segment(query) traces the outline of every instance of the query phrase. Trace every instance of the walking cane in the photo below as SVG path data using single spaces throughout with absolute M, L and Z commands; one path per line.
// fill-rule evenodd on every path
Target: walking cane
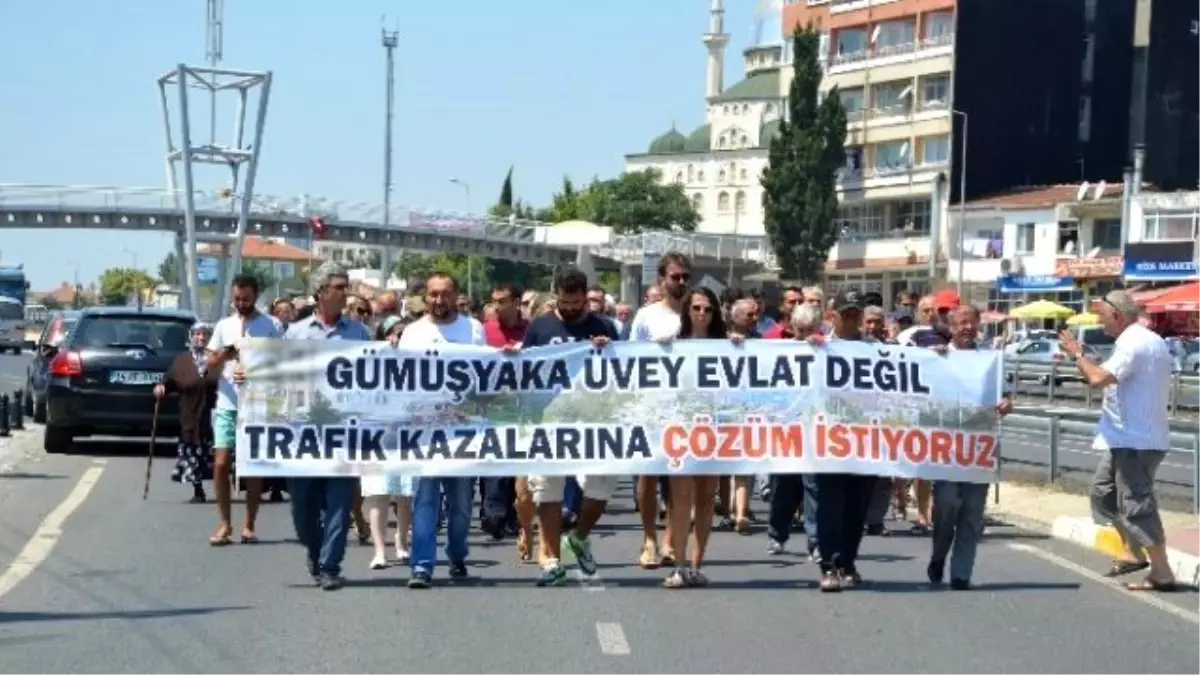
M 143 500 L 147 500 L 150 487 L 154 451 L 156 444 L 157 428 L 157 424 L 159 416 L 160 399 L 155 398 L 151 432 L 148 451 L 143 494 Z

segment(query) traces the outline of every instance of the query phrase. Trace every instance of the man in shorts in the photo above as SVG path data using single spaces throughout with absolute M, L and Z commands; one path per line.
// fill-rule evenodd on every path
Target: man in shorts
M 532 476 L 528 478 L 529 488 L 537 508 L 541 527 L 542 571 L 537 580 L 537 586 L 563 586 L 566 582 L 566 571 L 560 561 L 561 549 L 564 544 L 576 560 L 582 572 L 590 577 L 596 573 L 597 566 L 591 551 L 589 534 L 604 512 L 608 501 L 616 487 L 617 475 L 576 476 L 584 497 L 574 529 L 560 540 L 562 525 L 562 504 L 567 476 Z M 618 338 L 615 324 L 605 317 L 589 311 L 587 300 L 588 280 L 586 274 L 573 266 L 560 270 L 555 279 L 555 309 L 533 320 L 526 332 L 522 348 L 557 345 L 578 342 L 589 342 L 597 348 L 603 348 Z
M 232 301 L 234 313 L 218 321 L 208 344 L 208 368 L 224 369 L 218 385 L 218 396 L 212 419 L 214 442 L 214 470 L 213 479 L 220 524 L 210 537 L 210 544 L 215 547 L 226 546 L 232 542 L 231 504 L 232 476 L 237 427 L 238 389 L 241 379 L 239 364 L 239 347 L 243 339 L 251 337 L 282 338 L 282 326 L 269 315 L 259 312 L 256 305 L 260 289 L 256 277 L 239 273 L 232 281 Z M 246 516 L 240 541 L 246 544 L 257 543 L 255 528 L 264 483 L 261 478 L 246 478 Z

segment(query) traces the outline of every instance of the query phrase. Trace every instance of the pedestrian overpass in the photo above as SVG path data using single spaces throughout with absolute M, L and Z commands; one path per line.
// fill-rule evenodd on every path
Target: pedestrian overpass
M 246 234 L 293 239 L 311 237 L 310 217 L 318 216 L 325 225 L 321 240 L 415 250 L 469 254 L 551 266 L 574 264 L 597 270 L 621 270 L 623 296 L 630 282 L 636 288 L 644 261 L 672 250 L 690 255 L 698 269 L 722 278 L 737 278 L 774 267 L 774 256 L 765 237 L 656 232 L 630 235 L 611 235 L 608 240 L 577 246 L 549 243 L 563 238 L 549 236 L 550 224 L 511 219 L 496 219 L 453 212 L 392 207 L 388 226 L 382 226 L 383 207 L 374 204 L 340 202 L 311 197 L 279 198 L 263 195 L 253 198 Z M 0 184 L 0 229 L 74 229 L 163 231 L 176 233 L 176 252 L 183 260 L 184 193 L 162 189 L 26 184 Z M 238 226 L 237 198 L 227 192 L 198 192 L 194 194 L 196 208 L 196 230 L 198 241 L 232 243 Z

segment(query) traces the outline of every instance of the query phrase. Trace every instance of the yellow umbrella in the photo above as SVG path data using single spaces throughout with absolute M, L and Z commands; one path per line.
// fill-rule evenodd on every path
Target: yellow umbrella
M 1074 316 L 1076 312 L 1065 306 L 1046 300 L 1039 300 L 1009 311 L 1009 316 L 1019 320 L 1030 320 L 1061 319 Z
M 1098 315 L 1091 313 L 1077 314 L 1066 321 L 1068 326 L 1093 326 L 1099 324 L 1099 319 Z

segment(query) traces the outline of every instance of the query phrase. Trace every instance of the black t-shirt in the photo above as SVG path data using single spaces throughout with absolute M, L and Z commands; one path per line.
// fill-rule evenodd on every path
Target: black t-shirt
M 551 312 L 534 319 L 529 326 L 521 345 L 526 348 L 555 345 L 580 341 L 589 341 L 595 337 L 604 336 L 615 342 L 619 337 L 613 322 L 605 317 L 589 313 L 583 320 L 569 324 L 560 320 L 557 315 Z

